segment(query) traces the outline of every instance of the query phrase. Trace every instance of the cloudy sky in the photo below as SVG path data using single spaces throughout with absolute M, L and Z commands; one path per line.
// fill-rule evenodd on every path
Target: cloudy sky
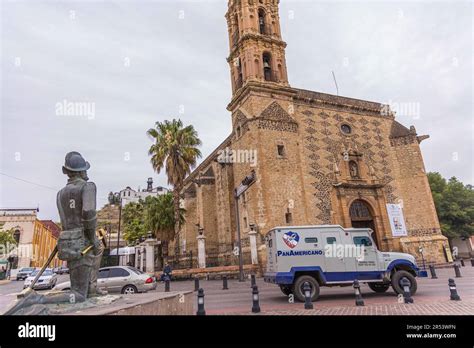
M 230 133 L 231 123 L 226 107 L 231 97 L 229 73 L 227 64 L 228 42 L 225 15 L 227 4 L 226 0 L 92 1 L 1 1 L 1 92 L 0 207 L 40 207 L 39 217 L 57 220 L 55 201 L 56 191 L 64 185 L 66 178 L 61 172 L 65 154 L 72 150 L 80 151 L 92 165 L 89 176 L 97 184 L 99 206 L 104 205 L 108 191 L 117 191 L 127 186 L 144 188 L 147 177 L 152 176 L 156 184 L 167 185 L 164 174 L 156 175 L 150 166 L 147 151 L 151 143 L 145 133 L 156 121 L 177 117 L 195 126 L 203 142 L 203 154 L 207 155 Z M 282 0 L 280 9 L 283 35 L 288 44 L 287 57 L 290 84 L 295 87 L 335 94 L 336 90 L 331 71 L 336 74 L 340 95 L 392 104 L 404 125 L 416 125 L 418 133 L 432 135 L 422 146 L 427 170 L 441 172 L 445 177 L 456 176 L 466 183 L 473 183 L 473 4 L 468 1 L 324 1 Z M 66 102 L 86 102 L 90 109 L 81 115 L 70 115 L 60 108 Z

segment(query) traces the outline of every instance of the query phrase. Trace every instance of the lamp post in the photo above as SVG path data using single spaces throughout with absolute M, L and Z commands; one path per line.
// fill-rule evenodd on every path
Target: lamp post
M 122 206 L 122 201 L 120 193 L 118 193 L 119 212 L 118 234 L 117 239 L 117 266 L 120 266 L 120 242 L 121 224 Z
M 239 282 L 243 282 L 244 280 L 243 264 L 243 260 L 241 240 L 240 221 L 239 208 L 239 197 L 248 190 L 251 185 L 255 182 L 256 178 L 256 174 L 254 170 L 247 176 L 238 187 L 234 190 L 234 194 L 236 211 L 236 217 L 237 237 L 239 257 Z

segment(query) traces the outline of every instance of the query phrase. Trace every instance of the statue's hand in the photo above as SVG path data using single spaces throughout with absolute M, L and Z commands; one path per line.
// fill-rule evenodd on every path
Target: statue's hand
M 95 239 L 94 240 L 93 246 L 94 254 L 96 255 L 100 254 L 102 251 L 102 245 L 100 241 L 101 240 Z

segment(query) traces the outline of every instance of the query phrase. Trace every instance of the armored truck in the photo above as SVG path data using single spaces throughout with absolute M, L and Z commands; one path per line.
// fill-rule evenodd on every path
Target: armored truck
M 361 283 L 367 283 L 371 290 L 379 293 L 386 292 L 391 286 L 397 294 L 403 294 L 402 279 L 407 278 L 409 282 L 411 294 L 415 294 L 417 290 L 417 284 L 416 277 L 427 277 L 427 271 L 419 269 L 413 256 L 409 254 L 394 252 L 383 252 L 378 250 L 371 235 L 373 231 L 367 228 L 344 228 L 338 225 L 319 225 L 315 226 L 276 227 L 270 231 L 265 238 L 267 250 L 267 267 L 264 277 L 265 282 L 277 284 L 285 295 L 293 294 L 300 301 L 304 301 L 303 285 L 307 281 L 311 288 L 311 298 L 313 302 L 318 298 L 321 286 L 351 286 L 356 279 Z

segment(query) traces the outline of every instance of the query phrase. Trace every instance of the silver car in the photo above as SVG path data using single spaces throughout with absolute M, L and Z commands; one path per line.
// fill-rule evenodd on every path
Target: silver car
M 37 290 L 40 289 L 52 289 L 56 285 L 58 277 L 51 269 L 46 269 L 39 278 L 33 287 L 33 289 Z M 35 278 L 36 276 L 39 272 L 39 270 L 35 270 L 27 277 L 24 283 L 23 288 L 24 289 L 30 286 L 32 282 Z
M 105 267 L 100 269 L 99 271 L 97 284 L 100 289 L 105 290 L 110 293 L 115 292 L 119 292 L 123 294 L 131 294 L 150 291 L 156 289 L 157 285 L 155 277 L 147 274 L 131 266 L 116 266 L 112 267 Z M 57 285 L 53 290 L 70 290 L 70 282 L 66 282 Z

